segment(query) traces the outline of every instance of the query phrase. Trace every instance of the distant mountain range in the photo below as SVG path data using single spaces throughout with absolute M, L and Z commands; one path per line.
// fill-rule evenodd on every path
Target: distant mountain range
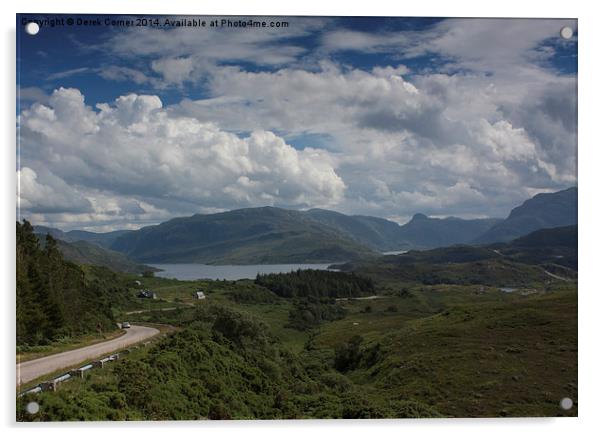
M 299 211 L 270 207 L 242 209 L 214 214 L 175 218 L 163 223 L 133 231 L 123 230 L 106 233 L 96 233 L 76 230 L 65 232 L 55 229 L 37 226 L 36 233 L 49 233 L 58 239 L 71 243 L 83 241 L 108 250 L 121 253 L 129 260 L 146 263 L 264 264 L 275 263 L 333 263 L 376 257 L 383 252 L 396 250 L 427 249 L 462 244 L 487 244 L 512 240 L 535 230 L 576 224 L 577 212 L 577 187 L 555 193 L 537 195 L 513 210 L 506 219 L 490 219 L 431 218 L 418 213 L 407 223 L 403 225 L 377 217 L 344 214 L 322 209 Z M 97 253 L 94 258 L 99 259 L 101 254 Z
M 324 225 L 310 217 L 308 213 L 271 207 L 244 209 L 209 215 L 195 215 L 191 217 L 173 219 L 158 225 L 143 228 L 137 231 L 125 234 L 116 239 L 112 248 L 140 261 L 150 263 L 199 263 L 224 264 L 316 263 L 327 263 L 339 260 L 356 259 L 377 254 L 374 250 L 333 227 Z
M 538 194 L 512 210 L 506 219 L 496 224 L 473 241 L 476 243 L 482 244 L 503 241 L 509 241 L 539 229 L 575 225 L 577 224 L 577 188 L 573 187 L 559 192 Z
M 409 222 L 399 228 L 398 237 L 413 249 L 425 249 L 448 246 L 458 244 L 466 244 L 471 242 L 476 236 L 485 232 L 503 220 L 494 218 L 465 220 L 463 219 L 452 217 L 441 219 L 428 217 L 422 214 L 416 214 Z
M 103 234 L 81 231 L 64 232 L 58 229 L 41 226 L 35 226 L 34 231 L 37 235 L 43 247 L 45 243 L 44 235 L 49 234 L 57 240 L 57 245 L 62 254 L 64 259 L 81 265 L 95 265 L 104 266 L 116 271 L 130 273 L 142 273 L 146 271 L 156 271 L 156 269 L 139 263 L 135 261 L 123 254 L 102 246 L 100 241 L 105 242 L 107 233 Z M 89 234 L 91 242 L 76 239 L 83 234 Z M 124 233 L 120 231 L 110 233 Z
M 81 240 L 82 241 L 67 242 L 58 240 L 58 247 L 66 260 L 82 265 L 95 265 L 104 266 L 115 271 L 130 273 L 142 273 L 146 271 L 157 271 L 157 269 L 138 263 L 122 253 L 101 247 L 99 245 Z
M 500 242 L 484 246 L 458 245 L 421 251 L 413 250 L 403 254 L 369 259 L 365 259 L 334 266 L 338 269 L 369 276 L 384 282 L 392 280 L 399 282 L 411 282 L 427 284 L 479 284 L 493 286 L 527 286 L 537 283 L 547 283 L 551 280 L 560 281 L 573 280 L 577 278 L 577 226 L 566 226 L 547 229 L 541 229 L 509 242 Z
M 313 209 L 306 212 L 311 218 L 325 225 L 335 228 L 348 237 L 377 251 L 386 251 L 430 248 L 470 242 L 475 236 L 481 234 L 500 221 L 500 219 L 484 219 L 466 220 L 453 217 L 442 219 L 428 217 L 422 214 L 417 214 L 407 223 L 401 226 L 397 223 L 380 218 L 368 216 L 348 216 L 340 213 L 319 209 Z
M 35 225 L 35 233 L 40 234 L 49 234 L 56 239 L 68 242 L 84 241 L 92 243 L 106 248 L 110 248 L 117 238 L 132 231 L 130 230 L 120 230 L 103 233 L 98 233 L 80 230 L 72 230 L 67 232 L 54 228 Z

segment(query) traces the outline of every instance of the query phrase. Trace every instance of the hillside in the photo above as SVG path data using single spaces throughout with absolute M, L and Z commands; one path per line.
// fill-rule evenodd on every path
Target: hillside
M 538 230 L 520 238 L 514 240 L 506 244 L 496 244 L 489 246 L 496 249 L 504 255 L 520 262 L 532 264 L 556 264 L 577 271 L 578 265 L 578 230 L 576 225 Z
M 402 226 L 381 218 L 366 216 L 351 216 L 329 210 L 313 209 L 305 212 L 269 207 L 235 210 L 218 214 L 177 218 L 156 226 L 149 226 L 133 232 L 129 232 L 117 238 L 111 248 L 145 263 L 203 263 L 226 264 L 281 263 L 324 263 L 354 260 L 374 255 L 376 251 L 406 250 L 416 248 L 430 248 L 468 242 L 485 231 L 498 221 L 494 219 L 465 220 L 457 218 L 437 219 L 418 214 L 408 223 Z
M 575 279 L 577 274 L 577 226 L 570 226 L 537 231 L 508 243 L 498 243 L 485 246 L 458 245 L 423 251 L 412 251 L 394 256 L 383 256 L 376 259 L 353 262 L 335 266 L 344 271 L 351 271 L 367 275 L 381 281 L 394 280 L 403 282 L 433 284 L 477 284 L 495 286 L 527 286 L 534 283 L 546 283 L 552 273 L 566 280 Z
M 123 254 L 104 247 L 111 239 L 125 233 L 122 231 L 117 231 L 103 234 L 81 231 L 76 231 L 64 232 L 58 229 L 42 226 L 34 226 L 34 232 L 38 237 L 42 247 L 45 243 L 46 235 L 49 234 L 56 240 L 57 246 L 66 260 L 82 265 L 94 265 L 103 266 L 115 271 L 130 273 L 142 273 L 146 271 L 155 271 L 156 269 L 145 265 L 141 265 Z M 98 241 L 98 243 L 86 241 L 78 238 L 88 236 L 90 241 Z
M 91 265 L 104 266 L 114 271 L 129 273 L 142 273 L 146 271 L 156 271 L 156 268 L 151 267 L 139 264 L 123 254 L 112 250 L 106 249 L 92 243 L 82 241 L 68 242 L 57 240 L 57 245 L 66 260 L 82 265 Z
M 144 312 L 128 315 L 133 322 L 152 322 L 174 325 L 178 328 L 145 347 L 137 348 L 104 368 L 91 371 L 84 379 L 75 378 L 59 386 L 57 391 L 26 395 L 17 400 L 17 421 L 97 420 L 188 420 L 207 419 L 366 418 L 578 416 L 577 356 L 577 294 L 575 284 L 563 283 L 557 290 L 529 294 L 507 293 L 491 287 L 480 291 L 478 286 L 414 286 L 370 300 L 342 299 L 322 303 L 319 308 L 329 307 L 339 315 L 322 321 L 313 328 L 301 331 L 289 326 L 297 314 L 311 318 L 304 300 L 293 297 L 280 297 L 251 282 L 182 282 L 175 288 L 170 280 L 162 285 L 174 290 L 170 298 L 184 298 L 198 285 L 209 291 L 210 299 L 175 311 Z M 567 396 L 575 400 L 575 407 L 567 411 L 558 408 L 559 399 Z M 231 295 L 256 295 L 261 292 L 270 298 L 235 300 Z M 31 400 L 40 403 L 39 414 L 27 413 L 26 406 Z M 142 278 L 158 284 L 160 279 Z
M 105 248 L 110 248 L 117 238 L 132 231 L 130 230 L 118 230 L 104 233 L 100 233 L 78 230 L 73 230 L 65 233 L 67 237 L 71 239 L 71 241 L 84 241 L 95 244 L 101 246 Z
M 38 233 L 49 233 L 56 238 L 70 243 L 82 241 L 125 254 L 139 262 L 154 263 L 257 264 L 282 263 L 319 263 L 346 262 L 375 256 L 379 252 L 416 249 L 425 250 L 462 244 L 486 245 L 496 242 L 507 242 L 536 230 L 577 224 L 577 187 L 550 194 L 539 194 L 512 210 L 507 219 L 486 218 L 482 219 L 434 218 L 418 213 L 404 225 L 376 217 L 344 214 L 322 209 L 303 211 L 288 210 L 274 207 L 264 207 L 234 210 L 215 214 L 175 218 L 166 222 L 134 231 L 124 230 L 102 233 L 73 230 L 68 232 L 44 227 L 36 227 Z M 87 257 L 86 264 L 103 259 L 103 265 L 120 265 L 121 270 L 135 271 L 131 263 L 115 257 L 114 253 L 93 253 L 90 247 L 79 244 L 79 250 L 66 251 L 67 255 L 80 260 Z M 563 263 L 570 267 L 571 261 Z
M 86 283 L 82 269 L 75 264 L 65 261 L 57 246 L 56 241 L 51 236 L 47 238 L 43 249 L 40 245 L 31 225 L 25 220 L 22 224 L 17 222 L 16 233 L 17 245 L 16 249 L 17 271 L 16 277 L 17 335 L 17 345 L 43 345 L 57 339 L 80 335 L 92 332 L 109 331 L 115 328 L 109 297 L 106 290 L 99 287 L 94 283 Z
M 155 226 L 151 226 L 119 236 L 111 248 L 142 262 L 155 263 L 267 264 L 274 263 L 324 263 L 353 260 L 362 257 L 376 255 L 371 249 L 355 241 L 343 233 L 315 221 L 302 212 L 270 207 L 243 209 L 209 215 L 198 215 L 182 218 L 176 218 Z
M 305 213 L 312 219 L 320 223 L 333 228 L 359 243 L 380 251 L 399 250 L 407 247 L 407 243 L 401 236 L 400 232 L 401 228 L 397 223 L 381 218 L 366 216 L 351 216 L 336 212 L 322 209 L 311 209 Z
M 495 218 L 466 220 L 458 218 L 452 217 L 441 219 L 428 217 L 423 214 L 415 214 L 411 221 L 400 227 L 397 238 L 403 241 L 412 248 L 423 249 L 448 246 L 456 244 L 464 244 L 468 243 L 474 239 L 476 235 L 482 234 L 498 223 L 501 220 Z
M 514 208 L 506 219 L 496 224 L 472 242 L 480 244 L 509 241 L 539 229 L 575 225 L 577 224 L 577 188 L 573 187 L 559 192 L 538 194 L 526 201 L 520 206 Z
M 350 216 L 335 212 L 321 209 L 313 209 L 306 212 L 311 218 L 325 225 L 333 227 L 359 242 L 380 251 L 386 251 L 433 248 L 468 243 L 473 240 L 475 236 L 483 233 L 502 220 L 493 218 L 468 220 L 452 217 L 441 219 L 428 217 L 422 214 L 415 214 L 409 222 L 401 226 L 396 223 L 380 218 L 368 216 Z
M 80 230 L 63 231 L 55 228 L 37 225 L 34 228 L 34 233 L 42 235 L 50 234 L 52 236 L 56 239 L 67 242 L 85 241 L 106 248 L 110 248 L 111 246 L 118 237 L 131 232 L 130 230 L 119 230 L 103 233 L 99 233 Z

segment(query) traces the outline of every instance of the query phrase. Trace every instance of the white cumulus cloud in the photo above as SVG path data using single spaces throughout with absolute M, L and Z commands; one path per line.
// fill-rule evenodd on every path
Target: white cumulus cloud
M 335 170 L 334 162 L 322 158 L 320 151 L 296 150 L 275 134 L 265 130 L 256 130 L 244 138 L 220 129 L 213 123 L 176 115 L 164 109 L 158 97 L 131 94 L 119 97 L 112 103 L 99 104 L 95 110 L 85 104 L 84 97 L 78 90 L 60 88 L 51 95 L 48 105 L 34 104 L 20 115 L 22 161 L 28 165 L 21 170 L 22 188 L 21 209 L 37 213 L 57 213 L 70 211 L 74 205 L 64 201 L 68 198 L 79 199 L 93 205 L 98 215 L 147 216 L 154 208 L 158 218 L 163 218 L 165 209 L 174 214 L 200 211 L 207 208 L 221 209 L 266 204 L 299 207 L 337 204 L 343 197 L 346 186 Z M 64 196 L 57 199 L 54 191 L 37 181 L 36 174 L 43 170 Z

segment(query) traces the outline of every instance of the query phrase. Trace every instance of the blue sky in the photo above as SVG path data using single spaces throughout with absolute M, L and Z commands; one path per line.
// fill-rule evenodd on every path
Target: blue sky
M 135 227 L 193 213 L 208 213 L 242 207 L 271 205 L 301 209 L 324 207 L 347 213 L 376 215 L 402 222 L 418 211 L 436 216 L 506 216 L 510 209 L 536 193 L 558 190 L 576 184 L 576 125 L 577 21 L 571 20 L 398 18 L 272 17 L 254 19 L 290 22 L 286 29 L 226 29 L 56 26 L 41 28 L 39 35 L 26 35 L 18 15 L 17 82 L 21 94 L 18 103 L 21 155 L 19 202 L 22 215 L 40 224 L 95 230 Z M 563 25 L 575 29 L 570 41 L 558 37 Z M 86 16 L 103 21 L 107 16 Z

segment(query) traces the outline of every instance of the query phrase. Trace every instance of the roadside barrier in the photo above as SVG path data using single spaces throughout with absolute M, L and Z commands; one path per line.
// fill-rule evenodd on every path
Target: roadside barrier
M 55 391 L 60 384 L 74 378 L 84 378 L 86 373 L 94 368 L 103 368 L 105 364 L 112 362 L 119 359 L 121 355 L 130 353 L 143 347 L 148 347 L 153 342 L 168 335 L 168 333 L 164 333 L 154 337 L 154 338 L 139 345 L 134 345 L 126 349 L 121 350 L 119 353 L 115 353 L 87 364 L 81 367 L 73 369 L 66 373 L 51 380 L 43 382 L 25 391 L 19 393 L 18 398 L 28 394 L 37 394 L 44 391 Z
M 121 354 L 128 354 L 140 348 L 137 345 L 124 350 L 119 353 L 115 353 L 98 360 L 94 361 L 79 368 L 73 369 L 66 373 L 48 381 L 43 382 L 29 389 L 18 394 L 18 398 L 28 394 L 36 394 L 45 391 L 56 391 L 59 385 L 64 382 L 76 378 L 84 378 L 87 371 L 88 371 L 94 368 L 103 368 L 105 364 L 112 362 L 119 359 Z M 151 341 L 146 341 L 143 346 L 150 345 Z

